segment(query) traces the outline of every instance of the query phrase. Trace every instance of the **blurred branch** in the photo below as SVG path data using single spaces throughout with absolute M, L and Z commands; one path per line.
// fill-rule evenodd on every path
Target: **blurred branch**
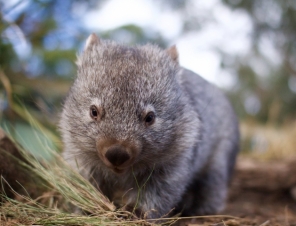
M 3 13 L 4 15 L 9 13 L 19 5 L 21 5 L 19 4 L 23 2 L 23 0 L 20 0 L 17 2 L 9 8 L 4 11 Z
M 12 99 L 12 90 L 11 85 L 9 80 L 2 70 L 0 68 L 0 79 L 2 83 L 7 94 L 8 103 L 11 108 L 13 102 Z
M 6 19 L 2 17 L 2 20 L 15 31 L 16 36 L 21 40 L 19 41 L 26 42 L 27 42 L 26 37 L 23 31 L 22 30 L 16 23 L 9 21 Z M 9 37 L 6 38 L 9 39 Z

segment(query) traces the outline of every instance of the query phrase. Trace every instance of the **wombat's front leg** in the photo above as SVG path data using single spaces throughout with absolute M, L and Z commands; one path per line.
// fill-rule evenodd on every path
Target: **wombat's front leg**
M 188 183 L 188 176 L 184 175 L 182 176 L 177 173 L 174 175 L 170 175 L 165 178 L 162 176 L 154 174 L 150 181 L 141 189 L 138 190 L 138 201 L 135 205 L 137 210 L 135 213 L 142 218 L 153 219 L 170 216 L 174 211 L 181 199 L 186 187 L 185 185 Z
M 166 217 L 172 213 L 181 197 L 181 193 L 177 191 L 173 191 L 173 187 L 171 190 L 166 187 L 170 185 L 164 185 L 165 188 L 159 187 L 151 188 L 153 189 L 147 192 L 145 190 L 143 196 L 141 199 L 138 204 L 139 208 L 136 212 L 137 215 L 139 215 L 144 218 L 151 219 L 155 219 L 163 217 Z M 174 184 L 170 186 L 174 187 Z

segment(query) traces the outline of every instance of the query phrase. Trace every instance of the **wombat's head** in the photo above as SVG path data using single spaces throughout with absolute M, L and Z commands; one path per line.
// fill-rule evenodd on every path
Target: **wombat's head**
M 99 167 L 106 167 L 118 173 L 124 172 L 132 167 L 137 168 L 153 167 L 154 164 L 165 162 L 178 155 L 181 150 L 191 145 L 197 134 L 196 122 L 197 118 L 189 106 L 186 98 L 181 89 L 177 76 L 180 69 L 178 62 L 178 56 L 175 46 L 167 50 L 162 50 L 152 45 L 130 47 L 118 44 L 114 42 L 101 40 L 93 34 L 88 38 L 84 53 L 78 58 L 78 74 L 70 93 L 65 103 L 60 125 L 66 150 L 79 160 L 83 159 L 84 166 Z

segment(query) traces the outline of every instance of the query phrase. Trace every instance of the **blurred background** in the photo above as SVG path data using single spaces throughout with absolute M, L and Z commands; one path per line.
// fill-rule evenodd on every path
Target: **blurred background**
M 1 127 L 8 131 L 26 148 L 38 154 L 44 145 L 53 148 L 62 149 L 57 127 L 63 101 L 76 74 L 76 54 L 82 51 L 86 39 L 90 33 L 94 32 L 104 39 L 111 39 L 128 45 L 154 43 L 164 48 L 176 44 L 179 52 L 181 65 L 199 74 L 225 91 L 229 97 L 241 121 L 242 141 L 242 152 L 259 158 L 268 159 L 288 158 L 296 152 L 296 0 L 258 0 L 254 1 L 236 0 L 215 0 L 199 1 L 165 0 L 161 1 L 151 0 L 62 0 L 0 0 L 0 119 Z

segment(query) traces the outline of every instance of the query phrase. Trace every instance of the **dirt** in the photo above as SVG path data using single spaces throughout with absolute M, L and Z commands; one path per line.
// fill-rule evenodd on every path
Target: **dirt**
M 232 226 L 244 225 L 273 226 L 277 226 L 281 225 L 288 226 L 296 226 L 296 171 L 295 169 L 296 163 L 295 159 L 291 160 L 285 160 L 274 162 L 267 162 L 263 163 L 256 161 L 243 158 L 239 158 L 230 188 L 228 201 L 225 210 L 220 214 L 232 216 L 219 218 L 215 217 L 211 217 L 202 219 L 197 219 L 182 221 L 181 225 L 195 226 L 199 225 Z

